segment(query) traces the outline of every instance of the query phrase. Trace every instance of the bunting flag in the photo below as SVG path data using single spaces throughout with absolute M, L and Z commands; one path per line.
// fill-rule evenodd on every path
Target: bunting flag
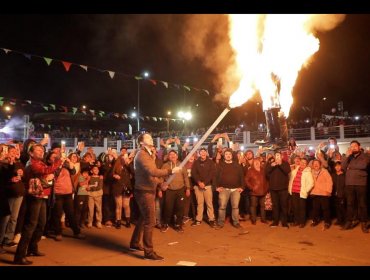
M 24 53 L 23 55 L 28 59 L 31 60 L 31 55 L 29 54 Z
M 110 78 L 113 79 L 115 75 L 115 72 L 111 71 L 108 71 Z
M 48 128 L 51 129 L 51 125 L 48 125 Z
M 45 126 L 44 124 L 40 124 L 40 125 L 43 129 Z
M 56 108 L 55 104 L 49 104 L 50 107 L 54 110 L 56 110 Z
M 188 91 L 190 92 L 191 91 L 190 87 L 184 85 L 183 88 L 184 88 Z
M 68 62 L 62 61 L 63 66 L 64 66 L 66 71 L 68 72 L 70 68 L 72 63 Z
M 51 58 L 43 57 L 49 67 L 52 61 L 52 59 Z
M 89 109 L 91 110 L 89 110 L 92 115 L 94 116 L 95 114 L 95 110 Z
M 48 111 L 48 107 L 46 106 L 41 106 L 45 109 L 44 110 Z
M 3 106 L 4 102 L 5 101 L 0 100 L 0 106 Z
M 205 89 L 201 89 L 185 85 L 170 83 L 165 81 L 161 81 L 153 79 L 147 79 L 141 76 L 131 75 L 110 70 L 105 70 L 90 66 L 78 63 L 69 62 L 58 59 L 41 56 L 33 54 L 30 54 L 18 51 L 5 48 L 0 48 L 7 54 L 10 52 L 16 53 L 22 55 L 31 61 L 31 58 L 36 57 L 42 59 L 46 62 L 49 67 L 52 61 L 56 61 L 62 63 L 66 71 L 69 72 L 71 65 L 75 65 L 83 69 L 87 72 L 89 68 L 98 71 L 102 73 L 107 71 L 111 79 L 112 79 L 118 74 L 126 78 L 133 78 L 139 81 L 142 80 L 146 80 L 154 86 L 157 86 L 159 82 L 167 89 L 171 87 L 178 89 L 183 88 L 188 91 L 194 90 L 194 92 L 203 92 L 210 96 L 210 91 Z
M 77 111 L 79 109 L 76 107 L 72 107 L 73 116 Z
M 78 65 L 87 72 L 88 71 L 88 67 L 84 65 Z
M 65 106 L 60 106 L 65 113 L 69 112 L 68 111 L 68 108 Z
M 0 97 L 0 100 L 3 100 L 3 97 Z
M 31 104 L 32 104 L 32 101 L 30 100 L 25 100 L 26 103 Z

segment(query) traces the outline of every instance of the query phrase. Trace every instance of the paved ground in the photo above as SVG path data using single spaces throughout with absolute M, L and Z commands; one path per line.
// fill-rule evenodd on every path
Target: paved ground
M 84 229 L 83 231 L 87 236 L 86 240 L 78 240 L 71 238 L 72 234 L 71 229 L 64 229 L 63 242 L 57 242 L 52 239 L 48 239 L 40 241 L 40 251 L 46 253 L 46 257 L 30 257 L 36 266 L 176 266 L 181 261 L 194 263 L 198 266 L 327 266 L 370 266 L 370 234 L 364 234 L 359 226 L 349 231 L 341 231 L 338 226 L 333 226 L 324 232 L 322 223 L 314 228 L 307 226 L 303 229 L 295 228 L 285 229 L 281 227 L 271 228 L 264 224 L 258 223 L 254 227 L 249 221 L 241 223 L 248 234 L 238 230 L 227 224 L 220 230 L 211 229 L 206 223 L 196 227 L 191 227 L 189 222 L 185 227 L 185 233 L 178 233 L 171 229 L 164 233 L 155 228 L 154 237 L 155 250 L 166 259 L 162 262 L 143 260 L 142 252 L 129 252 L 128 245 L 133 228 L 129 229 L 125 228 L 118 230 L 114 228 L 93 229 Z M 7 253 L 0 255 L 0 266 L 6 266 L 11 265 L 16 248 L 6 248 Z

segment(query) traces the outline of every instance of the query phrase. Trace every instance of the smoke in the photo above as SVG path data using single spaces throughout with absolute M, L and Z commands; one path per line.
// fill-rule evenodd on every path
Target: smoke
M 321 32 L 326 32 L 332 29 L 333 29 L 345 20 L 346 15 L 342 14 L 321 14 L 319 15 L 312 15 L 306 23 L 306 28 L 309 30 L 313 30 Z

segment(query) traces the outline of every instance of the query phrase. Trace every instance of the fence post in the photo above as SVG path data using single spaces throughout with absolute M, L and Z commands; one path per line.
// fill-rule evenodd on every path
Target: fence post
M 247 145 L 251 144 L 251 132 L 250 131 L 246 131 L 246 143 Z
M 158 137 L 156 138 L 157 150 L 160 150 L 160 137 Z
M 122 146 L 122 140 L 117 140 L 117 151 L 121 151 L 120 150 Z
M 310 128 L 311 140 L 315 140 L 315 128 L 313 127 Z
M 340 137 L 338 137 L 342 140 L 344 140 L 345 136 L 344 131 L 344 127 L 345 126 L 341 125 L 339 127 L 339 133 Z
M 104 151 L 107 151 L 108 147 L 108 139 L 106 138 L 104 138 L 104 142 L 103 143 L 104 147 Z

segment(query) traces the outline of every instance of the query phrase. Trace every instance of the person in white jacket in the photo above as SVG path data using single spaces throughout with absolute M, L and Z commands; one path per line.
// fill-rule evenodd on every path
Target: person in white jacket
M 291 173 L 289 182 L 288 191 L 291 196 L 293 210 L 294 216 L 294 222 L 293 226 L 298 226 L 302 229 L 305 225 L 306 221 L 306 200 L 310 191 L 314 187 L 314 182 L 310 167 L 307 166 L 308 162 L 306 158 L 301 158 L 300 165 L 294 169 Z

